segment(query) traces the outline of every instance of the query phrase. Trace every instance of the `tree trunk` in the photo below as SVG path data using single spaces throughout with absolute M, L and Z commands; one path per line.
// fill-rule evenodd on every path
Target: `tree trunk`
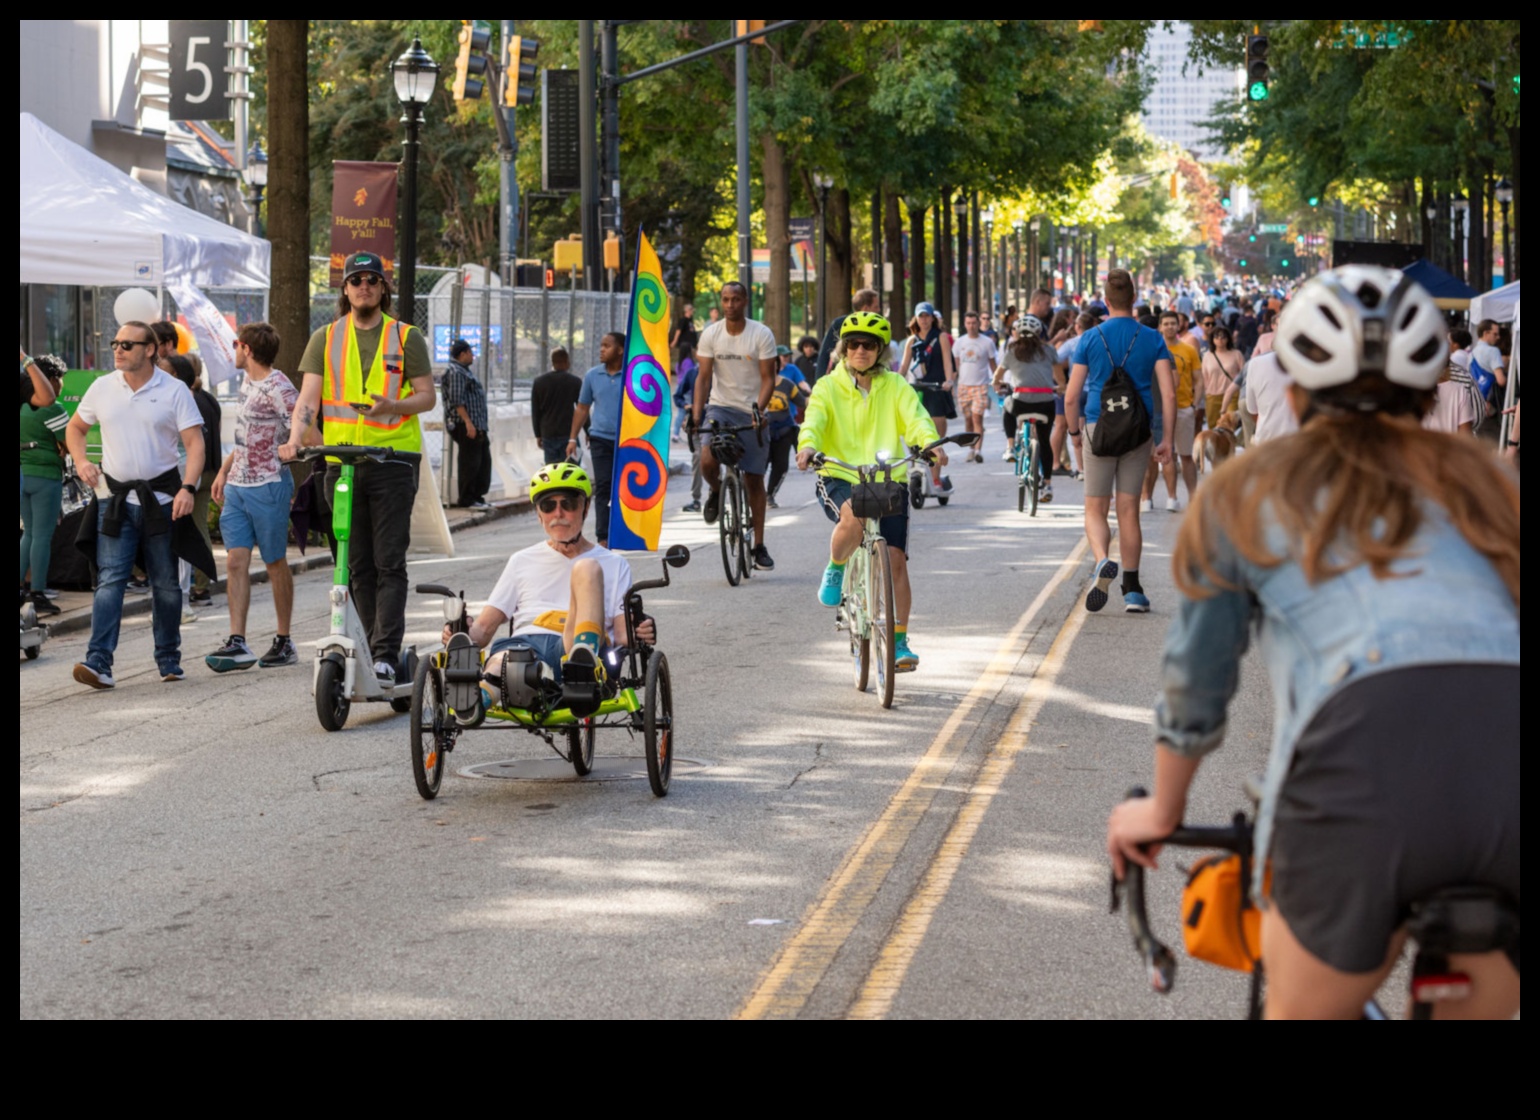
M 779 341 L 784 343 L 790 336 L 790 259 L 788 170 L 784 146 L 768 126 L 761 137 L 765 225 L 767 243 L 770 255 L 770 275 L 765 291 L 762 319 Z
M 927 298 L 928 288 L 926 270 L 926 221 L 927 211 L 924 206 L 911 202 L 908 206 L 910 249 L 909 274 L 913 288 L 911 303 L 917 303 Z
M 953 311 L 952 284 L 954 256 L 952 246 L 952 226 L 949 188 L 944 188 L 933 222 L 935 274 L 936 301 L 944 330 L 956 333 L 953 324 Z
M 832 322 L 835 318 L 848 314 L 851 309 L 853 239 L 849 190 L 842 188 L 830 192 L 827 233 L 828 247 L 828 275 L 825 282 L 825 322 Z
M 310 334 L 310 192 L 307 60 L 309 21 L 301 20 L 269 20 L 266 43 L 267 115 L 267 139 L 269 154 L 269 179 L 266 197 L 268 237 L 271 243 L 271 280 L 270 317 L 282 340 L 276 367 L 287 372 L 297 385 L 301 378 L 297 368 Z
M 898 196 L 892 189 L 884 190 L 884 236 L 886 261 L 891 267 L 893 285 L 890 293 L 885 293 L 882 303 L 887 309 L 887 316 L 894 325 L 895 334 L 900 334 L 901 322 L 906 322 L 909 306 L 903 245 L 903 225 Z M 878 277 L 878 287 L 881 292 L 881 278 Z

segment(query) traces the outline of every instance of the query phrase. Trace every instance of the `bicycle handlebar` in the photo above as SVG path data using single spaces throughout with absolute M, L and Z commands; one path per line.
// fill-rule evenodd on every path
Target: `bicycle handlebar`
M 330 457 L 348 461 L 372 460 L 377 462 L 392 461 L 415 465 L 422 459 L 422 453 L 369 445 L 320 445 L 300 448 L 295 455 L 296 461 L 307 461 L 323 457 Z
M 1168 946 L 1154 934 L 1149 922 L 1146 904 L 1144 867 L 1128 861 L 1123 881 L 1111 876 L 1111 896 L 1109 913 L 1116 913 L 1121 906 L 1125 907 L 1128 928 L 1136 949 L 1144 963 L 1152 990 L 1159 994 L 1168 994 L 1174 986 L 1177 959 Z M 1252 849 L 1252 827 L 1243 814 L 1237 813 L 1230 826 L 1180 826 L 1158 843 L 1184 847 L 1216 848 L 1250 856 Z M 1136 786 L 1129 791 L 1128 799 L 1148 796 L 1144 788 Z

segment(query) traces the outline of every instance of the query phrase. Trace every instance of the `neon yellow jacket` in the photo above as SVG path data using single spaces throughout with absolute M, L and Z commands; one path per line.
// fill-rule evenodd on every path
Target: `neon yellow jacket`
M 924 409 L 919 393 L 901 376 L 887 371 L 873 376 L 869 395 L 863 396 L 843 361 L 815 383 L 798 440 L 798 451 L 810 448 L 854 464 L 876 463 L 878 451 L 886 451 L 893 461 L 906 456 L 910 445 L 924 446 L 938 439 L 936 428 Z M 857 482 L 854 472 L 828 463 L 818 473 Z

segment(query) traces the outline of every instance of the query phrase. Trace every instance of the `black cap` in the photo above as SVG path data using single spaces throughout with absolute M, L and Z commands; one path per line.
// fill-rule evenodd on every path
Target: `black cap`
M 449 349 L 449 353 L 452 358 L 464 352 L 472 352 L 473 348 L 467 340 L 460 338 L 452 342 Z
M 351 254 L 346 257 L 344 262 L 343 277 L 344 282 L 355 274 L 372 273 L 379 276 L 383 279 L 386 275 L 380 257 L 375 254 L 366 252 Z

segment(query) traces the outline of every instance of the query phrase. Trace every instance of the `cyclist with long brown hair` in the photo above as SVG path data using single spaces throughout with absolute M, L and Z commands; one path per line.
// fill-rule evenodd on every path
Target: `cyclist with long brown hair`
M 1269 1017 L 1356 1017 L 1396 962 L 1411 902 L 1445 886 L 1499 889 L 1519 906 L 1520 497 L 1515 476 L 1472 440 L 1426 430 L 1420 425 L 1447 359 L 1443 320 L 1431 296 L 1397 270 L 1348 265 L 1308 282 L 1283 311 L 1275 342 L 1302 430 L 1257 447 L 1216 471 L 1199 491 L 1179 534 L 1173 562 L 1185 598 L 1166 640 L 1163 689 L 1155 713 L 1154 796 L 1120 804 L 1109 820 L 1107 846 L 1119 875 L 1130 861 L 1153 868 L 1161 840 L 1182 821 L 1188 790 L 1203 755 L 1220 746 L 1240 664 L 1254 627 L 1276 696 L 1275 734 L 1256 825 L 1256 850 L 1271 867 L 1261 926 Z M 1490 952 L 1449 955 L 1450 968 L 1472 978 L 1472 995 L 1440 1011 L 1468 1017 L 1509 1016 L 1519 1007 L 1518 960 Z M 1256 860 L 1255 887 L 1264 887 L 1264 860 Z

